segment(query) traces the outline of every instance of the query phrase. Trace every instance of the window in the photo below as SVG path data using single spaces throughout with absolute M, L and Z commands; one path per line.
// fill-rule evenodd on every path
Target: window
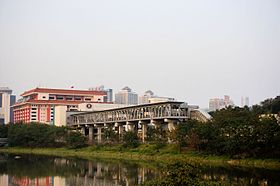
M 74 99 L 71 97 L 66 97 L 66 99 L 67 101 L 72 100 Z
M 91 101 L 91 98 L 85 98 L 85 101 Z
M 47 97 L 45 96 L 41 97 L 44 99 Z
M 80 100 L 78 101 L 82 100 L 81 97 L 75 97 L 75 100 Z
M 54 100 L 56 98 L 53 96 L 49 96 L 49 100 Z
M 63 96 L 57 96 L 57 98 L 56 96 L 57 100 L 63 100 L 64 99 Z

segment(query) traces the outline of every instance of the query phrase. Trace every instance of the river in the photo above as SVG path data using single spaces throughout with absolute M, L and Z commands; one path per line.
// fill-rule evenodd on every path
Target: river
M 65 186 L 94 185 L 102 185 L 106 186 L 115 185 L 122 185 L 126 186 L 131 185 L 138 185 L 144 182 L 161 176 L 161 172 L 162 166 L 151 163 L 124 161 L 113 161 L 97 159 L 89 161 L 76 158 L 66 158 L 31 155 L 20 155 L 20 156 L 4 154 L 0 154 L 0 186 L 22 185 L 23 186 Z M 276 171 L 260 169 L 250 169 L 227 167 L 201 167 L 200 174 L 201 178 L 208 180 L 222 181 L 223 184 L 228 185 L 280 185 L 280 172 Z

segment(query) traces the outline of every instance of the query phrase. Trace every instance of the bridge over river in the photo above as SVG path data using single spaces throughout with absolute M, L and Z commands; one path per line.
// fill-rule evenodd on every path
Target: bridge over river
M 80 129 L 84 135 L 88 136 L 89 144 L 94 142 L 101 143 L 102 141 L 104 128 L 110 128 L 120 135 L 121 137 L 124 131 L 137 131 L 143 142 L 145 142 L 146 135 L 148 126 L 153 126 L 156 128 L 160 127 L 169 131 L 173 130 L 178 122 L 182 122 L 188 120 L 186 119 L 191 118 L 191 114 L 194 109 L 186 103 L 182 102 L 172 101 L 162 102 L 131 106 L 100 111 L 87 112 L 76 114 L 70 115 L 70 126 L 76 129 Z

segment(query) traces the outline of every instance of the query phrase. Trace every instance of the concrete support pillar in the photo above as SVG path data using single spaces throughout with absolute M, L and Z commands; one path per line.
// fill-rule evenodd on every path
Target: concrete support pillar
M 81 130 L 82 133 L 85 137 L 86 135 L 86 127 L 82 127 Z
M 171 132 L 176 129 L 175 128 L 176 121 L 169 119 L 165 119 L 164 122 L 167 122 L 168 131 Z M 171 139 L 168 137 L 168 143 L 172 143 Z
M 175 123 L 173 122 L 168 122 L 168 129 L 170 133 L 172 130 L 175 130 Z
M 147 122 L 144 122 L 140 121 L 139 124 L 141 124 L 142 128 L 142 141 L 144 144 L 145 140 L 147 131 Z
M 177 121 L 175 120 L 170 119 L 166 119 L 163 121 L 167 123 L 167 126 L 170 133 L 172 130 L 175 130 L 175 128 Z
M 102 142 L 102 127 L 101 126 L 97 126 L 97 142 L 100 143 Z
M 122 124 L 118 124 L 118 132 L 119 138 L 120 140 L 123 134 L 123 125 Z
M 94 127 L 92 126 L 90 126 L 89 129 L 89 134 L 88 141 L 89 139 L 89 144 L 93 144 L 93 131 Z

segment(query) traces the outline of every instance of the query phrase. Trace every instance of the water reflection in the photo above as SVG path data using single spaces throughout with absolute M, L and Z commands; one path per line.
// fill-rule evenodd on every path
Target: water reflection
M 134 163 L 124 162 L 120 161 L 116 162 L 100 160 L 90 161 L 75 159 L 69 159 L 53 157 L 37 156 L 28 156 L 24 155 L 19 159 L 15 159 L 14 156 L 2 155 L 0 159 L 0 186 L 21 185 L 32 186 L 30 185 L 43 186 L 56 185 L 60 186 L 93 185 L 137 185 L 144 182 L 145 180 L 149 180 L 159 175 L 159 171 L 155 168 L 149 168 L 145 166 Z
M 158 177 L 162 177 L 159 166 L 153 166 L 149 164 L 140 164 L 123 161 L 111 161 L 97 160 L 89 161 L 78 159 L 68 159 L 56 157 L 52 157 L 28 155 L 22 155 L 20 159 L 15 159 L 15 155 L 0 154 L 0 186 L 22 185 L 23 186 L 62 186 L 91 185 L 123 185 L 127 186 L 132 185 L 138 185 L 146 181 Z M 199 174 L 202 179 L 212 181 L 217 181 L 223 185 L 280 185 L 280 172 L 258 169 L 247 169 L 227 167 L 199 167 Z
M 259 169 L 249 168 L 227 167 L 200 167 L 200 171 L 201 177 L 205 180 L 213 181 L 217 181 L 223 185 L 246 185 L 256 185 L 260 186 L 275 185 L 280 185 L 280 171 L 274 170 Z

